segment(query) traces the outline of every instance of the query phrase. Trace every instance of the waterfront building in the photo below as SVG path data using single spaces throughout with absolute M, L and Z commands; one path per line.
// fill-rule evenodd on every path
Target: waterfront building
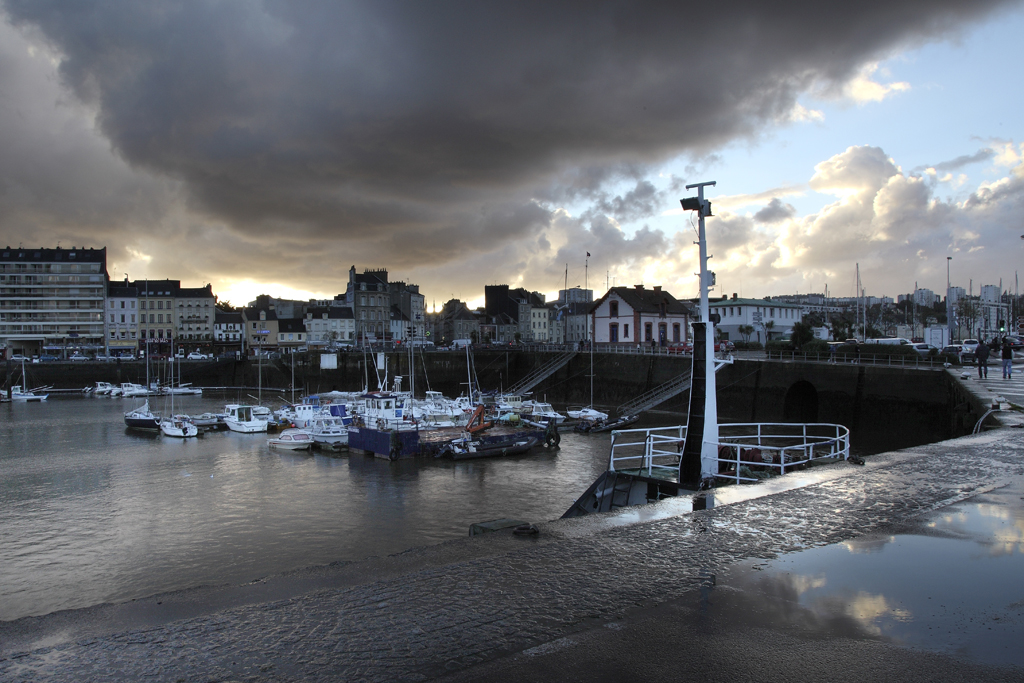
M 108 284 L 105 320 L 106 354 L 113 356 L 128 354 L 134 355 L 138 349 L 138 317 L 140 313 L 138 309 L 139 292 L 137 288 L 128 286 L 127 276 L 123 282 L 112 283 Z
M 356 337 L 356 328 L 353 311 L 350 307 L 333 305 L 322 307 L 311 307 L 307 309 L 304 322 L 308 342 L 311 347 L 324 347 L 335 343 L 348 344 L 354 344 Z
M 388 282 L 391 305 L 393 309 L 397 307 L 401 314 L 400 320 L 407 320 L 409 325 L 400 325 L 403 334 L 396 338 L 412 340 L 425 338 L 426 329 L 425 312 L 425 298 L 419 291 L 419 286 L 399 281 L 397 282 Z M 395 334 L 393 330 L 392 334 L 393 338 Z M 393 314 L 392 320 L 396 319 Z
M 480 341 L 480 323 L 476 315 L 461 301 L 457 299 L 451 299 L 443 305 L 438 321 L 440 342 L 435 339 L 435 344 L 446 345 L 457 339 L 468 339 L 476 341 Z
M 613 287 L 591 307 L 594 342 L 626 345 L 651 344 L 664 345 L 688 341 L 690 336 L 688 327 L 692 316 L 690 304 L 677 299 L 659 286 L 647 290 L 642 284 L 632 287 Z
M 245 328 L 244 344 L 250 353 L 275 348 L 277 344 L 279 331 L 277 314 L 273 307 L 267 309 L 257 308 L 246 308 L 241 311 Z
M 180 280 L 145 280 L 130 282 L 129 286 L 136 288 L 138 292 L 139 324 L 139 348 L 152 354 L 169 354 L 172 341 L 175 337 L 175 303 L 180 287 Z
M 278 318 L 277 323 L 278 328 L 276 341 L 278 349 L 286 353 L 292 353 L 301 348 L 307 348 L 307 335 L 303 318 Z
M 355 318 L 357 343 L 383 341 L 390 337 L 391 297 L 388 285 L 388 271 L 384 269 L 371 270 L 367 269 L 361 274 L 357 273 L 354 265 L 350 267 L 346 293 L 346 303 L 352 307 Z
M 204 347 L 209 347 L 213 340 L 213 327 L 215 316 L 217 298 L 212 291 L 212 285 L 208 284 L 203 287 L 197 288 L 179 288 L 175 297 L 177 316 L 176 325 L 177 339 L 181 341 L 195 342 Z
M 244 352 L 244 320 L 240 311 L 223 311 L 216 308 L 213 327 L 214 343 L 217 350 L 215 354 L 238 352 Z
M 16 352 L 27 356 L 48 353 L 63 356 L 68 355 L 68 349 L 94 353 L 105 348 L 105 326 L 104 317 L 108 278 L 105 248 L 97 249 L 31 249 L 7 247 L 0 252 L 0 341 L 9 357 Z
M 803 321 L 803 305 L 767 299 L 740 299 L 734 294 L 732 298 L 725 297 L 710 301 L 710 313 L 720 315 L 720 321 L 717 326 L 718 333 L 721 339 L 746 341 L 745 336 L 741 331 L 740 327 L 753 327 L 754 331 L 750 335 L 749 341 L 760 342 L 790 336 L 794 323 Z

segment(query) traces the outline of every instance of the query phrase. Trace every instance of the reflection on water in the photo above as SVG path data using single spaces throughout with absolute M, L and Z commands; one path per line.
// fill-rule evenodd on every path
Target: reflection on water
M 775 605 L 786 604 L 792 621 L 810 629 L 835 628 L 844 622 L 861 636 L 887 638 L 896 643 L 954 654 L 989 664 L 1024 666 L 1024 653 L 1019 646 L 1024 640 L 1024 590 L 1020 579 L 1024 574 L 1024 515 L 1018 490 L 993 493 L 949 508 L 931 517 L 924 528 L 928 535 L 878 536 L 790 554 L 770 563 L 769 570 L 749 578 L 737 578 L 736 584 L 752 583 L 756 593 Z
M 388 554 L 467 535 L 471 523 L 509 516 L 535 522 L 558 518 L 607 466 L 608 435 L 563 435 L 560 451 L 510 458 L 453 463 L 446 460 L 405 460 L 394 463 L 360 454 L 334 457 L 271 451 L 264 436 L 220 432 L 185 441 L 125 430 L 122 414 L 132 403 L 121 399 L 53 397 L 44 404 L 4 404 L 0 409 L 0 615 L 3 620 L 202 585 L 243 582 L 300 567 Z M 222 406 L 225 400 L 206 397 L 175 397 L 175 408 L 196 414 Z

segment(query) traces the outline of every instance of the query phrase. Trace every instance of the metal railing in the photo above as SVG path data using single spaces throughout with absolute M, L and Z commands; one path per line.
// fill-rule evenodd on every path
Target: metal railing
M 759 477 L 741 475 L 741 468 L 749 468 L 751 475 L 755 470 L 776 469 L 784 475 L 787 469 L 825 458 L 850 458 L 849 430 L 843 425 L 824 423 L 730 423 L 719 425 L 719 439 L 715 442 L 718 452 L 718 477 L 736 481 L 759 481 Z M 609 470 L 634 472 L 641 476 L 677 481 L 682 449 L 686 434 L 686 425 L 660 428 L 617 430 L 611 433 Z

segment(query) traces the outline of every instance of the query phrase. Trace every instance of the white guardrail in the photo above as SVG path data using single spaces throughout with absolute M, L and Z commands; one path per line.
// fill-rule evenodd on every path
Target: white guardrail
M 757 477 L 741 476 L 741 467 L 762 470 L 766 468 L 776 469 L 783 475 L 787 469 L 825 458 L 849 458 L 849 430 L 843 425 L 824 423 L 729 423 L 719 425 L 718 453 L 719 471 L 716 476 L 736 481 L 759 481 Z M 610 471 L 636 471 L 639 475 L 677 481 L 682 448 L 686 433 L 686 425 L 659 428 L 616 430 L 611 433 Z

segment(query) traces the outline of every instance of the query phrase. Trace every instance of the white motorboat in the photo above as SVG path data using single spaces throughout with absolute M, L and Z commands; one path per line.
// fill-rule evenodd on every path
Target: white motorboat
M 125 423 L 127 427 L 142 430 L 155 431 L 160 430 L 159 417 L 151 412 L 148 399 L 143 405 L 125 413 Z
M 225 415 L 221 413 L 208 412 L 198 415 L 189 416 L 189 419 L 198 427 L 215 427 L 223 422 Z
M 550 403 L 533 401 L 523 401 L 523 414 L 533 421 L 542 423 L 552 419 L 557 423 L 562 423 L 567 417 L 555 411 Z
M 97 381 L 94 388 L 92 389 L 92 393 L 96 395 L 110 395 L 111 391 L 114 389 L 114 385 L 108 382 Z
M 30 402 L 39 402 L 47 400 L 48 394 L 35 393 L 35 390 L 25 391 L 21 385 L 14 385 L 11 389 L 11 401 Z
M 310 434 L 315 443 L 321 443 L 329 445 L 346 445 L 348 441 L 348 428 L 341 417 L 325 415 L 318 415 L 311 420 L 304 430 Z
M 175 415 L 161 419 L 159 425 L 161 433 L 167 436 L 182 438 L 194 437 L 198 435 L 198 428 L 190 419 L 187 415 Z
M 286 429 L 279 434 L 267 440 L 268 446 L 275 448 L 279 448 L 291 450 L 306 450 L 310 449 L 313 443 L 313 439 L 307 431 L 300 429 Z
M 571 418 L 589 421 L 589 422 L 604 421 L 608 419 L 608 414 L 597 410 L 591 407 L 568 409 L 566 414 Z
M 138 384 L 129 382 L 125 382 L 120 384 L 120 395 L 124 397 L 130 397 L 147 396 L 151 393 L 145 386 Z
M 268 422 L 255 416 L 253 406 L 245 404 L 227 404 L 225 407 L 225 413 L 224 422 L 231 431 L 243 433 L 258 433 L 267 431 Z

